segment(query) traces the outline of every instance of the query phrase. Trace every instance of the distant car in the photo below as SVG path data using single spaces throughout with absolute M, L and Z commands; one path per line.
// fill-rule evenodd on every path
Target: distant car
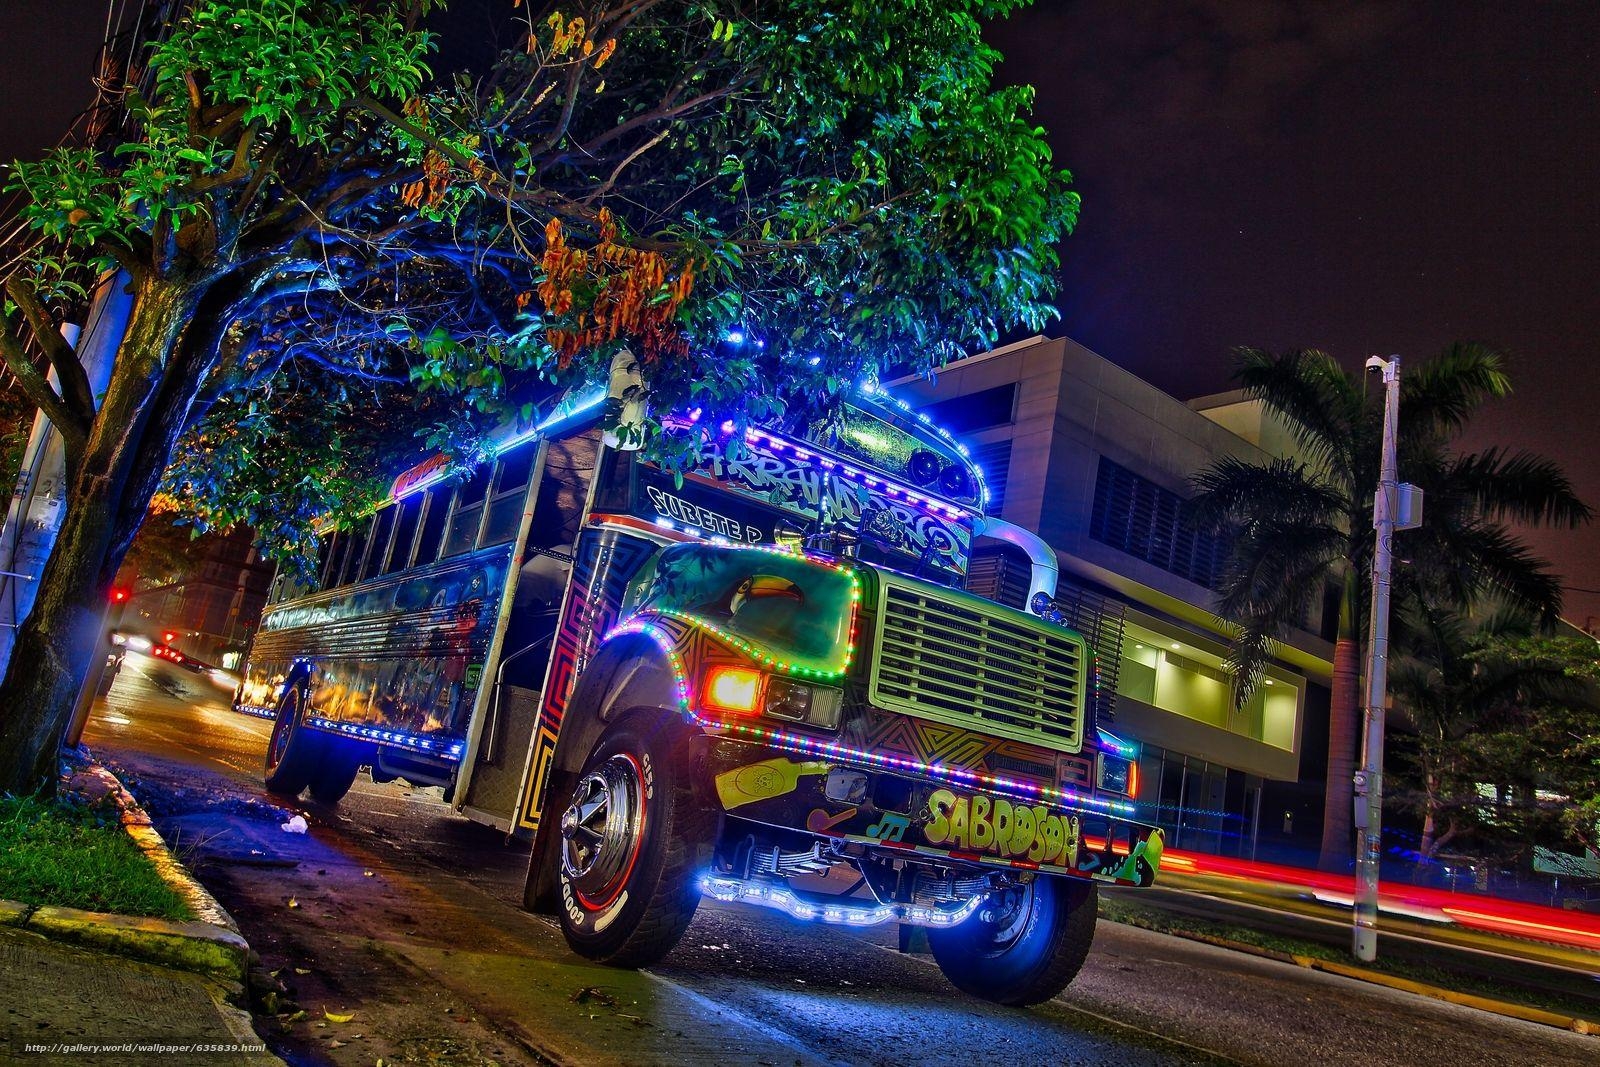
M 178 650 L 163 644 L 153 645 L 150 654 L 157 658 L 161 658 L 194 672 L 201 673 L 209 670 L 209 665 L 187 656 Z

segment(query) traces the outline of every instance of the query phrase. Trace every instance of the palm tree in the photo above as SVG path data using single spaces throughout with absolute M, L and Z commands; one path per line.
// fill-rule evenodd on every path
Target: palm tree
M 1230 658 L 1241 702 L 1253 689 L 1277 639 L 1304 622 L 1331 582 L 1341 591 L 1333 664 L 1327 781 L 1320 865 L 1340 869 L 1351 859 L 1352 775 L 1358 734 L 1358 667 L 1374 540 L 1370 509 L 1378 478 L 1383 394 L 1318 350 L 1299 350 L 1280 355 L 1249 348 L 1238 350 L 1238 380 L 1247 393 L 1283 418 L 1293 433 L 1300 454 L 1259 464 L 1233 458 L 1221 460 L 1197 476 L 1196 521 L 1233 533 L 1233 552 L 1219 591 L 1218 613 L 1236 629 Z M 1592 516 L 1558 466 L 1544 457 L 1494 448 L 1460 455 L 1449 447 L 1478 407 L 1511 392 L 1502 355 L 1482 345 L 1457 344 L 1407 372 L 1402 381 L 1399 438 L 1399 477 L 1425 489 L 1423 526 L 1402 534 L 1394 590 L 1397 599 L 1470 607 L 1491 591 L 1511 605 L 1552 621 L 1560 609 L 1560 584 L 1503 523 L 1578 525 Z

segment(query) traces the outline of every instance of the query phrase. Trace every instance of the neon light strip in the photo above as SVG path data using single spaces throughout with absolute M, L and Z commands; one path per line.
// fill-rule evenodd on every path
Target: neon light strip
M 537 425 L 494 446 L 493 455 L 497 457 L 539 436 L 549 427 L 588 411 L 604 402 L 607 397 L 606 390 L 600 389 L 575 402 L 571 408 L 564 410 L 560 406 Z
M 1101 742 L 1112 750 L 1114 754 L 1128 760 L 1136 759 L 1139 754 L 1139 747 L 1135 744 L 1123 740 L 1103 729 L 1096 729 Z M 1097 679 L 1096 687 L 1098 690 L 1099 686 Z
M 790 734 L 761 725 L 749 723 L 728 723 L 696 714 L 696 719 L 701 725 L 731 733 L 752 735 L 763 743 L 801 753 L 837 757 L 887 769 L 908 771 L 930 777 L 951 779 L 972 785 L 1007 791 L 1036 800 L 1050 801 L 1067 808 L 1074 808 L 1100 814 L 1133 815 L 1136 807 L 1131 803 L 1090 796 L 940 764 L 927 764 L 919 761 L 854 749 L 834 741 L 821 741 L 801 735 Z
M 853 926 L 873 926 L 894 920 L 912 925 L 945 928 L 955 926 L 969 918 L 978 908 L 987 894 L 975 895 L 953 909 L 901 903 L 868 905 L 846 902 L 814 902 L 803 899 L 787 888 L 707 873 L 701 880 L 701 889 L 707 895 L 726 902 L 744 902 L 780 910 L 798 919 Z
M 448 742 L 438 741 L 404 732 L 361 724 L 337 721 L 315 716 L 308 716 L 304 721 L 306 725 L 317 729 L 404 748 L 451 761 L 460 761 L 464 743 L 459 741 Z

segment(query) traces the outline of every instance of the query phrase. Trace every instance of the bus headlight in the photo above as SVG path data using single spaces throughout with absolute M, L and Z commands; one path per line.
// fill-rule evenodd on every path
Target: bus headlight
M 1099 789 L 1136 798 L 1138 791 L 1138 768 L 1136 762 L 1103 752 L 1099 754 L 1097 784 Z
M 808 685 L 779 675 L 768 680 L 763 711 L 767 717 L 834 730 L 838 728 L 842 703 L 842 690 L 830 687 Z

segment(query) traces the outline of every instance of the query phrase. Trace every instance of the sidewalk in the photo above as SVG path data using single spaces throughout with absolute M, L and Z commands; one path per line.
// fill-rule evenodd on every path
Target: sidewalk
M 26 931 L 0 926 L 0 1058 L 4 1063 L 49 1062 L 57 1059 L 108 1065 L 143 1064 L 186 1045 L 186 1056 L 169 1062 L 188 1062 L 203 1055 L 220 1063 L 281 1064 L 259 1041 L 246 1014 L 226 1004 L 222 986 L 198 974 L 167 969 L 49 939 Z

